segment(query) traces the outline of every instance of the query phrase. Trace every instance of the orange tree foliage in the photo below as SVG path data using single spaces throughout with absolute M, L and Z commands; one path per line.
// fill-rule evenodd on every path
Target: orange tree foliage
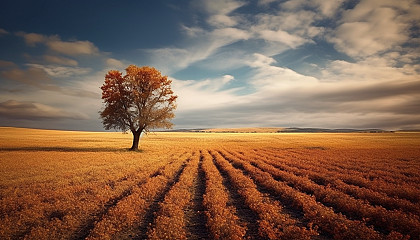
M 126 75 L 123 76 L 121 72 L 116 70 L 112 70 L 107 73 L 105 77 L 105 81 L 102 87 L 102 99 L 104 100 L 105 108 L 100 114 L 104 127 L 108 130 L 112 128 L 119 130 L 126 131 L 130 130 L 133 134 L 133 144 L 130 150 L 137 150 L 141 132 L 156 128 L 171 128 L 173 124 L 169 120 L 175 116 L 173 112 L 176 107 L 175 102 L 177 98 L 171 88 L 172 81 L 166 76 L 162 76 L 160 72 L 155 68 L 146 66 L 140 67 L 131 65 L 126 68 Z

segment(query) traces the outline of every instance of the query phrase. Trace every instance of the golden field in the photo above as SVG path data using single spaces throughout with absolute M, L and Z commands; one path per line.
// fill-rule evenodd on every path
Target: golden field
M 1 127 L 0 135 L 0 239 L 420 239 L 420 133 L 191 133 L 165 132 L 151 133 L 143 137 L 140 143 L 140 152 L 128 152 L 132 139 L 132 134 L 42 130 Z

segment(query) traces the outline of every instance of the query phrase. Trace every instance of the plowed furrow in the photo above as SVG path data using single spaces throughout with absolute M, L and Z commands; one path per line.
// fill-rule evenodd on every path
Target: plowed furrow
M 206 224 L 205 208 L 203 204 L 203 196 L 206 190 L 205 181 L 205 174 L 202 168 L 203 157 L 200 154 L 200 159 L 198 167 L 198 173 L 196 178 L 194 182 L 194 185 L 192 189 L 192 200 L 185 210 L 186 225 L 187 231 L 188 229 L 187 236 L 188 239 L 209 239 L 209 233 Z

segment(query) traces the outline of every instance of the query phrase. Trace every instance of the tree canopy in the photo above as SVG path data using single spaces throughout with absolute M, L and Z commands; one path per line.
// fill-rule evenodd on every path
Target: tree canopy
M 166 76 L 162 76 L 159 70 L 148 66 L 139 67 L 134 65 L 131 65 L 126 68 L 126 74 L 124 75 L 119 71 L 115 70 L 111 70 L 106 74 L 104 83 L 102 87 L 102 98 L 106 107 L 100 113 L 104 127 L 107 130 L 114 128 L 125 132 L 129 130 L 133 133 L 133 145 L 130 150 L 137 150 L 140 136 L 143 131 L 147 132 L 152 129 L 159 128 L 170 128 L 174 125 L 169 121 L 175 116 L 174 111 L 176 107 L 176 101 L 177 97 L 171 89 L 171 85 L 172 81 Z

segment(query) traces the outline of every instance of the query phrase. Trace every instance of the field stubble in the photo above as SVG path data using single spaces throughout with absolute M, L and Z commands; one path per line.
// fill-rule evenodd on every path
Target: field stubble
M 359 133 L 355 134 L 321 133 L 313 134 L 289 133 L 151 133 L 142 139 L 140 152 L 127 151 L 132 136 L 119 133 L 102 133 L 0 128 L 0 239 L 241 239 L 420 239 L 420 133 Z

